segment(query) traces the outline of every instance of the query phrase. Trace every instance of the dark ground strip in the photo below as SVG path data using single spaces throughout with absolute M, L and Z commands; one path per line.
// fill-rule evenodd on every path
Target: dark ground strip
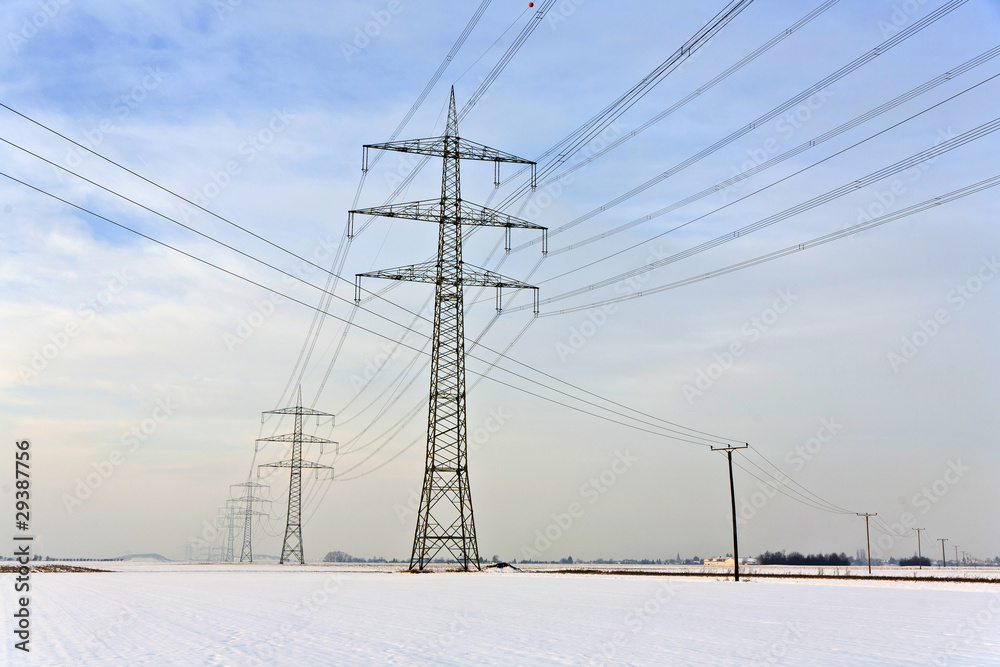
M 108 570 L 66 565 L 29 565 L 31 574 L 37 573 L 60 572 L 112 572 Z M 15 565 L 0 565 L 0 573 L 19 573 L 19 566 Z
M 993 578 L 931 577 L 925 577 L 894 575 L 873 575 L 869 576 L 859 575 L 798 574 L 792 573 L 757 573 L 741 572 L 741 578 L 829 579 L 834 580 L 869 581 L 869 580 L 884 581 L 971 583 L 977 583 L 1000 584 L 1000 579 Z M 536 573 L 645 576 L 684 577 L 732 577 L 732 572 L 703 573 L 662 572 L 629 570 L 622 571 L 589 569 L 570 569 L 568 570 L 542 570 L 530 571 Z

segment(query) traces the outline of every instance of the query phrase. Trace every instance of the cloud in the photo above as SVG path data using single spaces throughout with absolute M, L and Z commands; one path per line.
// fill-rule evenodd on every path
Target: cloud
M 511 353 L 517 360 L 623 403 L 699 429 L 737 434 L 778 462 L 834 414 L 846 427 L 802 472 L 804 484 L 839 503 L 871 512 L 912 494 L 956 454 L 983 471 L 995 463 L 993 401 L 997 285 L 989 285 L 898 375 L 885 357 L 998 249 L 996 195 L 987 193 L 818 249 L 723 278 L 623 304 L 564 364 L 556 350 L 587 322 L 587 312 L 535 320 Z M 368 2 L 87 3 L 25 0 L 0 9 L 0 101 L 321 266 L 331 266 L 360 177 L 361 145 L 387 139 L 469 19 L 465 5 Z M 55 499 L 40 514 L 50 555 L 115 555 L 131 546 L 176 557 L 250 469 L 260 418 L 299 377 L 293 371 L 314 317 L 310 311 L 10 182 L 0 182 L 0 245 L 4 426 L 48 454 L 39 462 L 40 487 L 52 500 L 73 489 L 168 397 L 178 410 L 72 515 Z M 470 460 L 482 551 L 512 558 L 536 522 L 564 509 L 586 481 L 626 444 L 643 459 L 642 470 L 576 525 L 565 543 L 575 557 L 642 557 L 726 553 L 728 523 L 720 463 L 706 453 L 602 422 L 486 381 L 469 396 L 470 430 L 499 407 L 513 416 Z M 463 136 L 530 158 L 539 155 L 639 80 L 711 17 L 713 7 L 644 3 L 581 3 L 565 21 L 542 23 L 461 128 Z M 355 329 L 348 335 L 316 406 L 338 414 L 339 471 L 358 465 L 354 482 L 309 482 L 307 558 L 338 548 L 354 553 L 405 556 L 411 535 L 392 510 L 420 480 L 425 412 L 402 422 L 428 389 L 421 357 L 405 349 L 380 366 L 386 340 Z M 837 5 L 724 83 L 575 175 L 534 221 L 557 228 L 690 157 L 884 40 L 879 21 L 892 21 L 893 2 Z M 776 119 L 637 197 L 553 238 L 553 247 L 576 243 L 728 178 L 771 139 L 787 150 L 994 46 L 996 7 L 970 3 L 830 88 L 830 99 L 784 128 Z M 993 81 L 885 135 L 660 240 L 663 252 L 675 252 L 741 227 L 935 144 L 942 131 L 962 132 L 992 119 Z M 649 275 L 652 287 L 852 225 L 872 204 L 905 207 L 993 174 L 998 139 L 993 135 L 941 157 L 884 203 L 892 178 L 748 237 Z M 318 286 L 326 282 L 322 273 L 2 110 L 4 137 Z M 312 305 L 320 294 L 4 145 L 3 171 Z M 618 131 L 627 134 L 787 27 L 808 9 L 786 2 L 752 6 L 702 52 L 622 116 Z M 521 11 L 495 3 L 400 138 L 430 136 L 439 125 L 448 84 L 455 83 L 461 105 L 514 35 L 489 48 Z M 755 519 L 746 548 L 848 551 L 862 544 L 855 523 L 831 519 L 817 532 L 812 511 L 779 496 Z M 423 261 L 435 251 L 434 225 L 381 219 L 352 241 L 343 275 Z M 987 65 L 740 186 L 742 195 L 815 162 L 987 77 Z M 602 241 L 542 261 L 536 283 L 609 254 L 727 203 L 721 193 Z M 802 298 L 693 404 L 682 388 L 711 365 L 784 288 Z M 978 511 L 999 499 L 970 472 L 968 485 L 935 508 L 929 525 L 972 532 Z M 343 332 L 341 321 L 325 320 L 301 382 L 308 402 L 317 396 Z M 644 247 L 542 286 L 549 297 L 642 264 L 650 252 Z M 412 165 L 390 153 L 367 175 L 358 206 L 380 205 Z M 493 191 L 490 165 L 463 164 L 463 196 L 484 204 Z M 496 230 L 480 230 L 466 245 L 466 260 L 491 267 L 501 256 Z M 482 341 L 500 351 L 531 319 L 520 312 L 501 317 Z M 396 305 L 417 312 L 431 294 L 428 285 L 405 285 L 386 293 Z M 431 161 L 403 199 L 434 198 L 439 191 L 439 165 Z M 502 273 L 524 278 L 538 263 L 538 246 L 505 259 Z M 361 312 L 354 323 L 398 340 L 406 329 Z M 474 307 L 465 334 L 475 339 L 493 317 L 490 305 Z M 349 318 L 354 287 L 340 282 L 331 313 Z M 368 44 L 348 60 L 341 50 L 373 21 Z M 374 302 L 371 310 L 400 322 L 414 317 L 391 304 Z M 985 535 L 970 549 L 993 556 L 1000 544 Z M 128 528 L 154 514 L 161 529 L 153 533 Z M 352 378 L 374 376 L 359 397 Z M 737 480 L 739 493 L 753 493 L 753 480 Z M 256 463 L 285 455 L 269 446 Z M 405 343 L 421 347 L 422 333 L 406 333 Z M 43 13 L 30 39 L 20 31 Z M 287 481 L 270 478 L 278 500 Z M 586 300 L 617 295 L 614 285 Z M 278 502 L 270 532 L 283 522 Z M 647 531 L 651 514 L 665 530 Z M 470 289 L 467 302 L 491 297 Z

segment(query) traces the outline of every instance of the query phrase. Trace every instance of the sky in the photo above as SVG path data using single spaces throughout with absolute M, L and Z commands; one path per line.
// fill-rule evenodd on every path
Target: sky
M 902 171 L 878 171 L 994 121 L 1000 58 L 991 57 L 853 126 L 843 125 L 997 47 L 1000 2 L 969 0 L 898 44 L 892 38 L 948 3 L 843 0 L 831 3 L 757 0 L 573 157 L 596 156 L 615 139 L 628 139 L 565 178 L 552 180 L 505 210 L 553 230 L 544 260 L 532 230 L 514 230 L 514 251 L 502 261 L 502 231 L 479 229 L 464 245 L 465 260 L 541 287 L 542 313 L 533 319 L 526 294 L 505 296 L 507 310 L 494 322 L 493 294 L 467 288 L 469 354 L 470 479 L 481 555 L 508 559 L 704 557 L 732 552 L 728 468 L 723 454 L 593 416 L 592 395 L 753 449 L 734 455 L 741 555 L 773 550 L 855 553 L 866 546 L 862 512 L 874 513 L 872 554 L 911 556 L 920 526 L 924 554 L 937 553 L 939 537 L 980 559 L 1000 555 L 997 431 L 1000 239 L 995 188 L 763 264 L 664 291 L 649 290 L 800 244 L 996 176 L 997 135 L 988 133 Z M 255 466 L 288 458 L 287 447 L 254 442 L 292 427 L 260 413 L 287 406 L 298 384 L 305 403 L 337 417 L 307 424 L 308 433 L 340 442 L 306 455 L 334 468 L 333 481 L 307 473 L 303 501 L 305 558 L 340 550 L 360 556 L 409 557 L 423 468 L 427 386 L 426 321 L 407 332 L 413 313 L 432 314 L 428 285 L 364 283 L 367 289 L 393 288 L 359 312 L 345 338 L 355 274 L 425 261 L 434 253 L 436 228 L 427 223 L 378 218 L 350 242 L 329 314 L 316 329 L 312 311 L 332 265 L 361 179 L 362 145 L 388 140 L 470 20 L 476 3 L 180 1 L 128 3 L 24 0 L 0 8 L 0 102 L 133 171 L 120 169 L 1 107 L 3 173 L 66 200 L 62 202 L 0 177 L 1 424 L 10 458 L 17 440 L 31 442 L 32 522 L 42 555 L 85 558 L 156 552 L 180 560 L 222 543 L 217 516 L 248 479 L 266 485 L 268 515 L 256 521 L 254 552 L 278 555 L 284 530 L 288 477 Z M 726 3 L 561 1 L 550 10 L 461 125 L 461 136 L 534 160 L 644 78 L 710 21 Z M 450 86 L 461 109 L 540 5 L 495 0 L 398 138 L 440 135 Z M 415 163 L 406 155 L 387 152 L 366 176 L 357 206 L 382 205 Z M 464 163 L 462 193 L 469 202 L 499 204 L 525 180 L 519 175 L 493 194 L 492 165 Z M 752 123 L 754 127 L 650 188 L 557 234 L 554 229 L 596 210 Z M 880 54 L 774 118 L 767 113 L 882 44 Z M 645 217 L 804 144 L 791 158 L 661 215 Z M 848 193 L 753 232 L 732 233 L 846 184 Z M 437 198 L 440 171 L 436 159 L 412 181 L 399 201 Z M 122 229 L 66 201 L 254 281 L 257 286 Z M 729 242 L 657 268 L 642 267 L 728 234 Z M 154 183 L 254 232 L 256 238 L 189 206 Z M 768 42 L 771 47 L 714 86 L 708 82 Z M 480 372 L 516 338 L 502 366 L 473 388 Z M 149 212 L 149 208 L 244 252 L 235 253 Z M 0 491 L 13 508 L 13 463 L 7 463 Z M 765 471 L 787 475 L 786 496 L 763 482 Z M 105 191 L 10 145 L 15 144 L 106 187 Z M 545 304 L 544 300 L 606 280 L 607 286 Z M 698 93 L 645 130 L 646 121 Z M 593 239 L 635 219 L 641 224 Z

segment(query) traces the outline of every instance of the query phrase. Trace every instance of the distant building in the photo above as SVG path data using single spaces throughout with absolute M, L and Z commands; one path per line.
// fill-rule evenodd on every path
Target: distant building
M 731 556 L 726 556 L 724 557 L 713 557 L 705 558 L 703 562 L 704 565 L 717 566 L 735 566 L 735 559 Z

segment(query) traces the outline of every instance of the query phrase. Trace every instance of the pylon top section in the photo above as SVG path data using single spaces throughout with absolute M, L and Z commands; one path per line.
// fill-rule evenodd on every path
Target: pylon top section
M 363 170 L 367 170 L 369 148 L 421 154 L 444 159 L 441 198 L 366 208 L 349 211 L 348 224 L 348 238 L 353 237 L 354 218 L 356 214 L 436 222 L 444 227 L 485 226 L 505 228 L 506 242 L 505 249 L 510 252 L 510 231 L 515 228 L 534 229 L 542 232 L 542 252 L 547 254 L 547 228 L 461 199 L 459 164 L 464 159 L 496 162 L 495 184 L 499 185 L 499 163 L 508 162 L 532 165 L 532 188 L 535 178 L 535 162 L 460 138 L 458 134 L 458 115 L 453 86 L 450 93 L 448 120 L 445 135 L 441 137 L 365 145 Z M 360 303 L 362 276 L 394 280 L 450 285 L 459 289 L 464 285 L 492 286 L 497 288 L 496 310 L 502 309 L 502 288 L 529 289 L 534 292 L 534 312 L 538 314 L 538 287 L 461 262 L 461 231 L 442 232 L 437 261 L 356 275 L 355 300 Z
M 454 88 L 453 84 L 450 88 L 450 94 L 448 118 L 446 129 L 446 136 L 458 137 L 458 119 Z
M 334 418 L 335 415 L 308 408 L 302 406 L 301 393 L 301 387 L 299 387 L 297 397 L 297 402 L 295 406 L 269 411 L 262 412 L 262 421 L 264 420 L 263 415 L 271 414 L 305 416 L 315 416 L 319 417 L 324 416 Z
M 258 438 L 256 442 L 280 442 L 291 443 L 296 447 L 301 447 L 301 444 L 340 445 L 335 441 L 306 434 L 302 432 L 302 416 L 324 416 L 334 418 L 334 415 L 303 407 L 301 399 L 301 388 L 299 388 L 296 405 L 288 408 L 266 412 L 263 414 L 288 414 L 296 416 L 294 433 L 284 434 Z M 332 466 L 309 462 L 295 462 L 293 455 L 293 460 L 283 461 L 267 464 L 262 464 L 258 467 L 292 467 L 332 469 Z
M 240 489 L 238 497 L 228 499 L 226 503 L 244 503 L 248 498 L 256 502 L 273 502 L 265 496 L 257 495 L 258 490 L 269 489 L 270 485 L 255 482 L 251 480 L 250 481 L 238 484 L 234 484 L 230 485 L 231 493 L 233 488 Z
M 448 121 L 445 135 L 440 137 L 397 141 L 364 145 L 362 171 L 368 172 L 368 149 L 383 150 L 418 154 L 433 157 L 445 157 L 466 160 L 486 161 L 497 163 L 509 163 L 531 165 L 531 188 L 536 187 L 536 162 L 459 137 L 458 130 L 458 116 L 455 103 L 454 87 L 451 87 Z

